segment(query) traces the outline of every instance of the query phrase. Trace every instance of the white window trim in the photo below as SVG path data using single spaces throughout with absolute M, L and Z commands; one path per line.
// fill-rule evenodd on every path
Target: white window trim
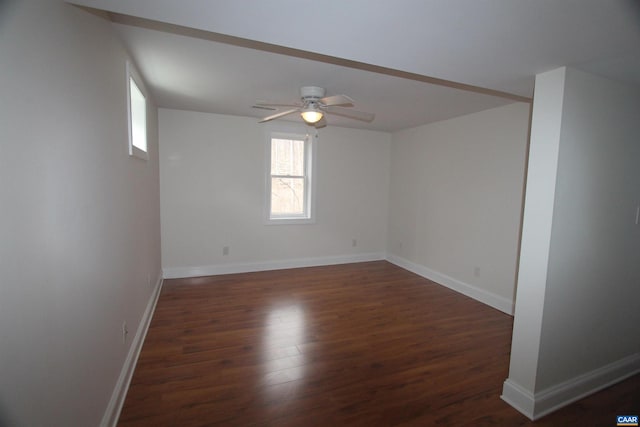
M 268 131 L 265 146 L 266 160 L 265 167 L 265 198 L 264 221 L 265 225 L 282 225 L 311 224 L 315 223 L 315 219 L 316 177 L 316 146 L 315 137 L 306 131 L 298 132 L 294 129 L 290 131 L 283 132 L 279 131 Z M 271 138 L 292 139 L 298 140 L 305 139 L 305 174 L 307 179 L 306 188 L 308 190 L 306 195 L 307 215 L 292 215 L 272 217 L 271 212 Z
M 127 95 L 126 99 L 127 109 L 128 137 L 129 156 L 136 157 L 145 160 L 149 160 L 148 147 L 148 107 L 149 105 L 148 100 L 149 98 L 146 89 L 142 83 L 142 79 L 133 66 L 128 60 L 126 63 L 126 81 Z M 131 92 L 130 79 L 133 79 L 136 85 L 145 98 L 146 112 L 145 116 L 147 123 L 146 122 L 147 132 L 147 152 L 133 145 L 132 123 Z

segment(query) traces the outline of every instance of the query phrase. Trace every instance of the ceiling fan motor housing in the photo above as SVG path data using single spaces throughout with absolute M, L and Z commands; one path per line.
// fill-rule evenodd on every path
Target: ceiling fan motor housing
M 317 101 L 325 96 L 325 89 L 320 87 L 311 86 L 307 86 L 300 89 L 301 97 L 303 101 Z
M 281 111 L 263 118 L 260 123 L 280 118 L 295 113 L 300 113 L 304 121 L 308 124 L 314 125 L 317 128 L 326 126 L 326 122 L 322 120 L 325 114 L 333 114 L 346 117 L 352 119 L 370 122 L 374 119 L 375 114 L 350 109 L 344 107 L 353 107 L 354 100 L 346 95 L 336 95 L 325 97 L 325 89 L 317 86 L 305 86 L 300 88 L 301 102 L 289 104 L 261 102 L 257 104 L 261 106 L 286 107 L 295 107 L 284 111 Z

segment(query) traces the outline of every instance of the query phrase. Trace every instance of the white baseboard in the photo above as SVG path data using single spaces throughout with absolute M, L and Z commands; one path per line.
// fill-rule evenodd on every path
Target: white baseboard
M 504 382 L 501 398 L 510 405 L 528 418 L 534 420 L 535 399 L 533 394 L 518 384 L 509 379 Z
M 536 420 L 550 413 L 632 376 L 640 372 L 640 353 L 635 354 L 558 384 L 534 394 L 509 379 L 504 382 L 502 399 L 532 420 Z
M 163 278 L 168 279 L 195 277 L 216 275 L 241 273 L 296 268 L 363 262 L 385 260 L 385 253 L 363 253 L 361 254 L 353 254 L 323 257 L 305 258 L 301 258 L 282 260 L 256 262 L 224 264 L 190 267 L 175 267 L 163 269 Z
M 157 281 L 153 292 L 136 331 L 120 374 L 110 400 L 100 425 L 102 427 L 116 427 L 124 402 L 134 371 L 135 367 L 147 333 L 153 313 L 159 297 L 163 281 L 162 277 L 159 277 Z
M 499 310 L 512 316 L 514 312 L 514 301 L 500 296 L 477 287 L 463 282 L 433 270 L 427 267 L 417 264 L 406 259 L 392 254 L 388 254 L 386 260 L 396 265 L 453 290 Z

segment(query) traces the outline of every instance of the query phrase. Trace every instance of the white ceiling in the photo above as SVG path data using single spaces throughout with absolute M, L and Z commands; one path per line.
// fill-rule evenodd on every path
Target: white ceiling
M 250 108 L 258 100 L 292 101 L 297 99 L 300 85 L 324 86 L 330 95 L 344 93 L 355 99 L 357 109 L 376 113 L 376 119 L 370 124 L 329 116 L 330 123 L 369 129 L 391 131 L 458 116 L 512 102 L 519 97 L 532 97 L 534 75 L 566 64 L 640 86 L 640 2 L 631 0 L 326 0 L 319 2 L 296 0 L 72 0 L 77 4 L 110 12 L 115 26 L 130 50 L 158 104 L 163 107 L 260 117 L 271 113 Z M 431 77 L 474 87 L 450 87 L 430 84 Z M 514 94 L 508 99 L 491 93 L 480 88 Z M 399 78 L 394 70 L 411 73 Z

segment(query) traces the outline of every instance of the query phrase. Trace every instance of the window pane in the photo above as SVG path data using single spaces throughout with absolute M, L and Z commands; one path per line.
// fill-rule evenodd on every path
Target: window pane
M 304 150 L 305 142 L 301 140 L 279 139 L 273 138 L 271 146 L 271 175 L 283 175 L 304 176 Z
M 146 121 L 146 101 L 144 96 L 137 86 L 134 80 L 130 78 L 131 125 L 132 139 L 132 145 L 143 151 L 147 152 Z
M 305 212 L 305 207 L 304 178 L 272 178 L 271 193 L 271 215 L 283 215 L 287 214 L 296 215 L 303 215 Z

